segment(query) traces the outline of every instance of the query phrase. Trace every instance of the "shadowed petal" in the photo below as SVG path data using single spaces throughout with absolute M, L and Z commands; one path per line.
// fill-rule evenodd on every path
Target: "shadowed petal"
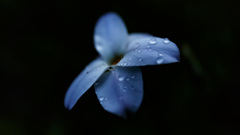
M 156 37 L 148 36 L 150 37 L 139 37 L 139 39 L 135 39 L 129 42 L 127 51 L 126 52 L 124 56 L 121 60 L 117 65 L 118 66 L 137 66 L 154 65 L 171 63 L 180 61 L 179 60 L 179 50 L 177 46 L 172 42 L 170 40 Z
M 97 97 L 98 97 L 100 103 L 105 110 L 110 112 L 119 116 L 126 117 L 127 112 L 136 112 L 140 105 L 142 101 L 143 95 L 143 89 L 142 74 L 140 68 L 140 67 L 117 67 L 112 70 L 103 74 L 97 83 L 94 85 Z
M 127 30 L 124 23 L 120 17 L 115 13 L 107 13 L 100 18 L 95 27 L 94 36 L 94 40 L 95 48 L 106 61 L 109 62 L 113 59 L 113 57 L 122 55 L 124 52 L 126 48 L 127 43 L 127 39 L 128 33 L 127 35 Z
M 65 96 L 65 99 L 64 104 L 66 108 L 70 109 L 75 105 L 77 101 L 96 81 L 108 67 L 108 66 L 105 61 L 104 62 L 101 58 L 97 58 L 97 59 L 91 62 L 75 79 L 70 86 Z

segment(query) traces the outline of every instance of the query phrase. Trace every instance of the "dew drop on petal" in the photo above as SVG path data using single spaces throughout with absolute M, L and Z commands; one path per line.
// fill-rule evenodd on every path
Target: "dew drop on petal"
M 131 56 L 129 59 L 130 60 L 132 60 Z
M 139 54 L 142 50 L 138 50 Z
M 157 58 L 156 61 L 157 64 L 161 64 L 163 61 L 163 59 L 161 58 Z
M 149 42 L 149 43 L 153 45 L 157 43 L 156 38 L 151 38 Z
M 135 44 L 135 49 L 139 47 L 140 45 L 141 44 L 137 42 L 136 46 Z
M 168 38 L 165 38 L 163 41 L 163 43 L 167 43 L 166 44 L 170 42 Z
M 150 45 L 148 45 L 147 48 L 150 48 Z
M 129 81 L 129 78 L 126 78 L 126 81 Z
M 163 54 L 159 53 L 159 56 L 163 56 Z
M 133 79 L 136 77 L 133 75 L 130 77 Z
M 100 102 L 104 101 L 104 97 L 102 96 L 100 96 L 99 99 Z
M 127 92 L 127 88 L 126 85 L 123 89 L 123 92 Z
M 138 61 L 141 62 L 142 60 L 142 58 L 139 58 Z
M 120 76 L 118 78 L 119 81 L 123 81 L 124 79 L 124 77 Z

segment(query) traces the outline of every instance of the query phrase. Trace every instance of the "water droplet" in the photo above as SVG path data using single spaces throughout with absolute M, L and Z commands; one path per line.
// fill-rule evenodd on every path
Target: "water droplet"
M 128 63 L 123 63 L 123 66 L 126 66 L 127 64 Z
M 159 56 L 163 56 L 163 54 L 159 53 Z
M 124 79 L 124 77 L 120 76 L 118 78 L 119 81 L 123 81 Z
M 104 98 L 104 100 L 108 100 L 108 98 Z
M 142 60 L 142 58 L 139 58 L 138 61 L 141 62 Z
M 123 92 L 127 92 L 127 88 L 126 85 L 123 89 Z
M 149 51 L 152 51 L 152 49 L 149 49 Z
M 149 43 L 153 45 L 157 43 L 156 38 L 151 38 L 149 42 Z
M 149 44 L 147 47 L 148 48 L 150 48 Z
M 168 38 L 165 38 L 163 41 L 163 43 L 167 43 L 166 44 L 170 42 Z
M 130 77 L 133 79 L 136 77 L 133 75 Z
M 129 78 L 126 78 L 126 81 L 129 81 Z
M 140 45 L 141 44 L 137 42 L 135 46 L 135 49 L 139 47 Z
M 157 58 L 156 61 L 157 64 L 161 64 L 163 61 L 163 59 L 161 58 Z
M 131 56 L 129 59 L 130 60 L 132 60 Z
M 104 101 L 104 97 L 102 96 L 100 96 L 99 99 L 100 102 Z
M 138 50 L 139 54 L 142 50 Z

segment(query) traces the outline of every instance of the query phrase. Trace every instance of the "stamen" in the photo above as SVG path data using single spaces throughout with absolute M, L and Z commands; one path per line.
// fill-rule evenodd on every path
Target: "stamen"
M 111 65 L 116 65 L 119 61 L 120 63 L 120 61 L 123 57 L 124 56 L 119 56 L 114 59 L 113 60 L 111 63 Z

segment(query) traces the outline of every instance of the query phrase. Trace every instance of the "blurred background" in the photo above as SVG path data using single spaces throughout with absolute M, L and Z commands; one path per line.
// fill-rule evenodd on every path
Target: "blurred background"
M 27 0 L 0 0 L 0 99 L 1 103 L 0 114 L 0 135 L 65 135 L 80 134 L 130 135 L 134 134 L 143 135 L 176 134 L 195 135 L 209 134 L 224 135 L 235 135 L 240 134 L 240 95 L 239 70 L 240 66 L 238 57 L 240 22 L 240 0 L 203 0 L 199 1 L 181 0 L 153 0 L 125 1 L 118 0 L 112 1 L 100 1 L 48 0 L 37 1 Z M 142 67 L 144 86 L 144 99 L 138 112 L 126 120 L 111 114 L 103 110 L 98 101 L 93 88 L 86 92 L 71 111 L 65 109 L 63 104 L 65 93 L 72 81 L 86 65 L 98 56 L 93 44 L 93 32 L 95 24 L 99 17 L 110 10 L 119 14 L 126 23 L 129 33 L 136 32 L 146 32 L 162 38 L 168 38 L 177 44 L 181 53 L 181 62 L 165 65 Z

